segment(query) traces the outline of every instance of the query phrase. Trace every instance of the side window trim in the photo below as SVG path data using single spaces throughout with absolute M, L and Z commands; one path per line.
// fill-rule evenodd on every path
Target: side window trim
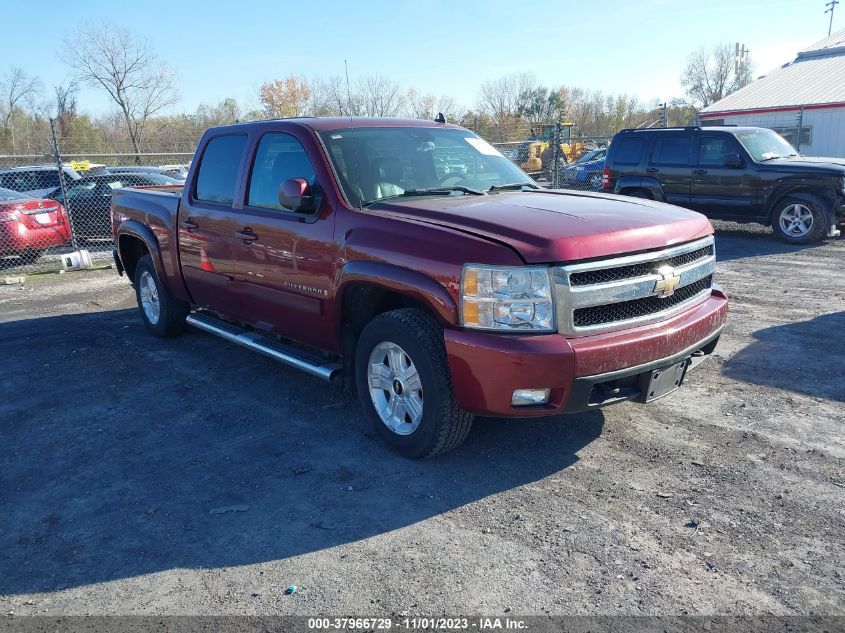
M 231 209 L 235 208 L 239 198 L 239 186 L 242 181 L 242 168 L 245 156 L 249 147 L 249 135 L 245 132 L 231 132 L 214 135 L 203 145 L 202 153 L 199 159 L 194 177 L 189 192 L 189 200 L 191 205 L 211 205 L 216 208 L 227 209 Z M 214 141 L 224 137 L 243 137 L 244 141 L 239 166 L 235 173 L 234 188 L 232 194 L 232 200 L 228 203 L 198 198 L 196 192 L 204 160 L 209 147 Z

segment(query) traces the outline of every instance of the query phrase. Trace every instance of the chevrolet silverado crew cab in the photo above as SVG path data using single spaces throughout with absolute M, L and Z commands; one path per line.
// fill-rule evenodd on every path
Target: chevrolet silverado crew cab
M 386 443 L 408 457 L 427 457 L 452 449 L 464 439 L 475 416 L 542 416 L 585 411 L 626 400 L 650 401 L 677 389 L 690 369 L 714 350 L 728 310 L 726 297 L 714 282 L 715 256 L 711 224 L 703 215 L 658 202 L 597 193 L 543 190 L 489 144 L 465 129 L 445 123 L 388 119 L 304 118 L 246 123 L 210 129 L 202 137 L 184 187 L 162 190 L 121 189 L 113 193 L 112 214 L 117 269 L 134 283 L 142 320 L 151 333 L 162 337 L 177 333 L 186 323 L 320 377 L 354 387 L 367 416 Z
M 786 243 L 810 243 L 841 234 L 836 225 L 845 223 L 845 159 L 803 157 L 784 139 L 772 130 L 752 127 L 713 126 L 624 130 L 615 135 L 608 151 L 603 174 L 602 188 L 616 193 L 662 201 L 696 210 L 712 218 L 771 225 L 775 234 Z

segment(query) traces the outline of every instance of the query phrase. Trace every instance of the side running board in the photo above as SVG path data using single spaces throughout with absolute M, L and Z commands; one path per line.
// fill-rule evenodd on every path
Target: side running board
M 314 376 L 330 381 L 339 373 L 342 367 L 340 363 L 328 361 L 315 355 L 310 355 L 302 350 L 279 341 L 273 337 L 256 332 L 244 329 L 205 313 L 192 313 L 185 319 L 188 324 L 246 348 L 260 353 L 292 367 L 299 369 Z

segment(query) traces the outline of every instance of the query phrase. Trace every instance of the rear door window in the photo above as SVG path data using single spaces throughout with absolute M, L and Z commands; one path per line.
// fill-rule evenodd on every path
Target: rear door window
M 689 164 L 691 145 L 691 137 L 674 136 L 676 137 L 658 137 L 655 141 L 651 156 L 651 164 L 660 165 L 680 165 L 685 166 Z
M 194 196 L 195 200 L 231 206 L 234 200 L 235 188 L 237 179 L 247 142 L 247 135 L 243 134 L 217 136 L 208 142 L 203 153 L 195 185 Z
M 624 137 L 614 142 L 611 150 L 614 154 L 614 160 L 617 164 L 636 165 L 640 163 L 646 144 L 646 139 L 642 137 Z

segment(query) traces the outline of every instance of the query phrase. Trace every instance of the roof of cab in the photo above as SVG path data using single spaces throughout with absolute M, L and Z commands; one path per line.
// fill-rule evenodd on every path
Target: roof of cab
M 251 121 L 224 126 L 219 126 L 229 129 L 246 129 L 255 127 L 264 128 L 271 128 L 279 124 L 294 124 L 307 127 L 317 132 L 330 130 L 373 127 L 389 127 L 442 128 L 462 129 L 457 125 L 446 123 L 439 123 L 429 120 L 394 118 L 360 117 L 296 117 L 294 118 L 287 118 Z

